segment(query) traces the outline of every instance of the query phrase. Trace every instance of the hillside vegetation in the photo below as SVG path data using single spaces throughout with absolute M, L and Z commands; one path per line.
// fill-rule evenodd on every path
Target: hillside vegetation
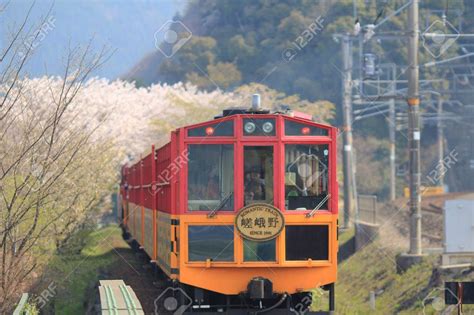
M 439 306 L 433 304 L 431 298 L 441 297 L 444 302 L 444 281 L 469 281 L 474 279 L 474 269 L 447 271 L 438 270 L 440 259 L 439 255 L 431 255 L 426 257 L 422 264 L 416 265 L 403 274 L 397 274 L 395 257 L 403 251 L 398 248 L 394 248 L 388 245 L 385 238 L 380 238 L 373 243 L 365 247 L 346 260 L 339 263 L 338 278 L 336 289 L 336 309 L 339 314 L 359 315 L 366 314 L 382 315 L 391 314 L 422 314 L 430 315 L 439 314 L 444 310 L 448 310 L 445 314 L 453 314 L 457 312 L 455 308 L 443 305 Z M 376 294 L 375 310 L 370 307 L 369 298 L 371 290 Z M 474 314 L 474 307 L 466 305 L 463 309 L 466 314 Z M 346 239 L 345 234 L 351 234 L 351 230 L 341 235 L 342 245 Z
M 171 58 L 162 58 L 160 51 L 155 51 L 154 57 L 147 56 L 126 78 L 147 85 L 158 82 L 191 82 L 204 89 L 230 89 L 253 82 L 263 82 L 272 88 L 288 94 L 299 94 L 302 99 L 317 100 L 325 99 L 337 103 L 340 99 L 340 83 L 342 79 L 340 71 L 340 44 L 333 40 L 333 33 L 353 33 L 354 17 L 353 0 L 335 0 L 319 1 L 289 0 L 235 1 L 189 0 L 183 15 L 174 17 L 189 28 L 192 33 L 191 39 Z M 406 2 L 402 0 L 385 1 L 371 0 L 356 0 L 357 15 L 362 25 L 373 23 L 391 14 Z M 371 51 L 377 54 L 379 59 L 385 63 L 393 62 L 400 65 L 407 64 L 406 46 L 403 40 L 375 41 L 367 42 L 365 52 Z M 421 16 L 421 28 L 425 28 L 425 22 L 440 18 L 432 12 L 445 9 L 445 1 L 427 0 L 422 3 Z M 458 0 L 449 2 L 448 19 L 455 25 L 460 21 L 454 14 L 454 10 L 466 10 L 466 17 L 474 9 L 473 4 L 469 1 Z M 383 32 L 392 31 L 404 31 L 407 23 L 406 13 L 395 15 L 381 27 Z M 431 61 L 432 57 L 420 46 L 420 63 Z M 465 31 L 471 27 L 472 21 L 464 21 Z M 317 23 L 309 36 L 307 32 L 312 23 Z M 289 48 L 291 50 L 290 59 L 284 54 Z M 300 36 L 305 36 L 301 43 Z M 431 11 L 423 10 L 428 7 Z
M 157 50 L 145 57 L 124 77 L 140 86 L 161 82 L 172 84 L 178 82 L 191 82 L 200 89 L 234 91 L 241 86 L 256 82 L 287 95 L 297 95 L 301 101 L 328 101 L 336 105 L 337 116 L 330 122 L 338 126 L 342 122 L 341 109 L 341 44 L 332 38 L 334 34 L 352 33 L 356 15 L 362 25 L 380 22 L 383 18 L 392 16 L 377 30 L 378 34 L 404 33 L 407 25 L 407 14 L 405 10 L 398 14 L 393 13 L 407 2 L 403 0 L 384 1 L 380 0 L 332 0 L 322 1 L 288 0 L 237 1 L 189 0 L 183 14 L 175 15 L 175 20 L 182 22 L 192 33 L 192 37 L 170 58 L 166 58 Z M 384 115 L 380 115 L 354 122 L 354 134 L 362 139 L 356 143 L 357 156 L 361 157 L 358 167 L 357 180 L 360 185 L 359 193 L 375 194 L 382 198 L 387 197 L 389 190 L 386 170 L 379 166 L 389 164 L 387 119 Z M 465 33 L 474 32 L 474 21 L 460 17 L 474 14 L 474 2 L 463 0 L 447 1 L 427 0 L 421 2 L 420 15 L 420 32 L 426 30 L 431 24 L 441 19 L 441 12 L 447 8 L 446 19 Z M 401 67 L 407 66 L 406 40 L 402 39 L 381 40 L 374 38 L 365 43 L 363 53 L 374 53 L 377 57 L 377 64 L 396 64 Z M 436 143 L 436 123 L 423 125 L 422 147 L 427 148 L 422 159 L 422 169 L 425 176 L 437 163 L 436 151 L 431 150 Z M 446 148 L 460 148 L 468 138 L 451 131 L 455 124 L 446 120 Z M 463 177 L 463 169 L 459 164 L 459 170 L 454 170 L 447 180 L 450 187 L 459 191 L 471 186 L 467 178 Z M 402 129 L 397 134 L 397 165 L 407 163 L 407 132 Z M 434 67 L 422 67 L 419 74 L 422 79 L 442 78 L 449 70 L 441 70 Z M 436 60 L 424 47 L 420 40 L 419 58 L 421 65 Z M 354 79 L 359 79 L 359 42 L 354 42 Z M 443 56 L 443 60 L 463 53 L 458 40 Z M 465 117 L 467 109 L 456 106 L 444 109 Z M 427 90 L 435 90 L 442 85 L 450 86 L 450 81 L 422 86 Z M 456 97 L 466 104 L 471 103 L 468 96 L 456 95 L 445 98 Z M 378 177 L 365 181 L 376 172 L 371 172 L 371 165 L 376 165 Z M 434 115 L 435 111 L 422 103 L 422 110 Z M 396 111 L 403 112 L 407 109 L 401 103 Z M 399 79 L 407 79 L 400 68 Z M 403 185 L 406 178 L 399 178 L 399 186 Z M 463 124 L 463 133 L 468 133 L 467 126 Z M 429 95 L 423 95 L 424 99 L 434 99 Z M 463 153 L 463 158 L 468 158 L 468 153 Z M 359 93 L 355 85 L 354 94 Z

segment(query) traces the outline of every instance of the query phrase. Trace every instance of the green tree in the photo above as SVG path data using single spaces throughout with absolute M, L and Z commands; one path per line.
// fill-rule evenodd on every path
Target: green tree
M 241 73 L 234 64 L 230 63 L 224 63 L 220 62 L 214 65 L 208 65 L 207 69 L 210 80 L 214 83 L 221 88 L 226 89 L 232 86 L 236 86 L 241 80 Z

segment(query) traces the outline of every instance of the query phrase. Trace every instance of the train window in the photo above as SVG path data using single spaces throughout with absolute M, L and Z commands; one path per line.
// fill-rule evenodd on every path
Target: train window
M 257 119 L 253 119 L 247 118 L 243 120 L 243 136 L 275 136 L 275 119 L 263 119 L 261 118 Z
M 285 229 L 286 231 L 286 260 L 289 261 L 306 260 L 310 259 L 315 260 L 328 260 L 329 254 L 329 229 L 327 225 L 287 225 Z M 300 241 L 304 238 L 304 242 Z
M 244 187 L 245 205 L 256 203 L 266 203 L 273 204 L 273 184 L 274 180 L 273 173 L 273 146 L 246 146 L 244 149 Z
M 234 124 L 233 120 L 229 120 L 211 125 L 202 126 L 202 127 L 193 128 L 188 130 L 188 137 L 195 137 L 218 136 L 233 136 L 234 132 Z
M 265 261 L 266 262 L 272 261 L 276 261 L 276 239 L 268 240 L 270 241 L 258 242 L 244 239 L 244 261 L 251 262 Z
M 234 261 L 234 230 L 233 226 L 202 225 L 188 226 L 188 261 L 206 261 L 208 258 L 212 261 Z
M 313 126 L 296 122 L 289 120 L 285 120 L 285 135 L 294 136 L 328 136 L 328 130 L 326 129 L 320 128 Z
M 191 210 L 210 211 L 217 210 L 234 210 L 234 199 L 233 194 L 234 188 L 234 150 L 232 144 L 198 144 L 188 145 L 188 209 Z
M 327 199 L 329 175 L 328 169 L 329 165 L 329 148 L 327 144 L 315 145 L 289 144 L 285 146 L 285 205 L 287 210 L 310 210 L 320 205 L 319 209 L 328 209 L 328 203 Z

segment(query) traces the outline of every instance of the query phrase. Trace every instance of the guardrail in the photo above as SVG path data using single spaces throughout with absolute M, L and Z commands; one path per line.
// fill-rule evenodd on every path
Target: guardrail
M 358 195 L 357 199 L 358 205 L 358 211 L 357 220 L 373 224 L 377 223 L 377 195 Z

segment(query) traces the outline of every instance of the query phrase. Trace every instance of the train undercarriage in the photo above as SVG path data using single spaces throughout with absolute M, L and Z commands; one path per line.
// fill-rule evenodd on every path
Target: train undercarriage
M 308 292 L 292 294 L 282 294 L 271 292 L 256 283 L 263 281 L 261 279 L 250 281 L 255 283 L 249 285 L 248 291 L 237 295 L 224 295 L 198 288 L 194 288 L 180 283 L 170 281 L 170 289 L 161 296 L 158 302 L 161 305 L 156 305 L 158 314 L 169 315 L 190 314 L 209 315 L 213 314 L 246 315 L 269 314 L 279 315 L 288 314 L 332 314 L 332 311 L 323 311 L 314 312 L 309 310 L 313 301 L 312 293 Z M 329 292 L 329 309 L 334 311 L 334 283 L 321 288 Z

